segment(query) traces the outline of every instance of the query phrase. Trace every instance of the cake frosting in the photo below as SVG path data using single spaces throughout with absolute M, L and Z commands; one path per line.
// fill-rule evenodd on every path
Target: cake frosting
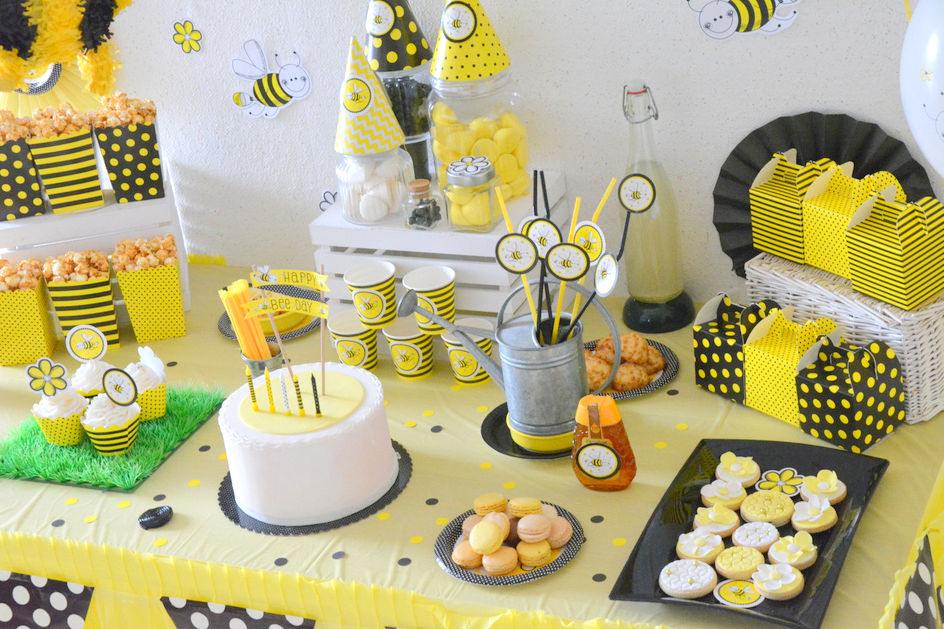
M 52 419 L 65 418 L 84 412 L 88 404 L 88 399 L 81 395 L 73 387 L 67 387 L 57 392 L 52 396 L 43 396 L 38 403 L 33 405 L 32 412 L 37 419 Z
M 100 393 L 103 391 L 103 377 L 105 372 L 114 367 L 103 361 L 97 359 L 93 359 L 79 366 L 74 375 L 71 381 L 72 387 L 82 394 L 89 395 Z
M 139 363 L 131 363 L 124 369 L 133 379 L 137 387 L 139 394 L 144 391 L 154 388 L 166 383 L 166 375 L 162 372 L 158 373 L 150 367 L 140 361 Z
M 102 428 L 117 427 L 131 420 L 141 412 L 140 406 L 136 403 L 125 406 L 117 405 L 105 394 L 99 394 L 92 399 L 82 420 L 83 427 L 95 429 Z
M 289 395 L 291 416 L 285 413 L 279 384 L 285 368 L 271 373 L 275 413 L 269 413 L 264 375 L 253 379 L 258 411 L 253 410 L 248 384 L 243 385 L 224 401 L 219 417 L 236 502 L 243 512 L 259 521 L 282 526 L 299 526 L 330 522 L 360 511 L 380 499 L 395 482 L 399 469 L 396 453 L 393 449 L 383 405 L 383 391 L 379 380 L 365 370 L 336 363 L 326 363 L 327 395 L 319 391 L 323 417 L 317 419 L 310 383 L 312 374 L 317 375 L 319 388 L 321 364 L 294 365 L 293 370 L 301 386 L 305 417 L 299 417 L 294 391 Z

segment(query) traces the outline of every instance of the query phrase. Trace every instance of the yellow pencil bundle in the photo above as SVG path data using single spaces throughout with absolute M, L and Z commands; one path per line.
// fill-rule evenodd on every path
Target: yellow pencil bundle
M 236 281 L 225 289 L 219 291 L 220 296 L 228 315 L 242 352 L 245 357 L 254 360 L 265 360 L 272 357 L 269 349 L 258 317 L 246 317 L 247 310 L 241 306 L 251 300 L 249 282 L 242 279 Z

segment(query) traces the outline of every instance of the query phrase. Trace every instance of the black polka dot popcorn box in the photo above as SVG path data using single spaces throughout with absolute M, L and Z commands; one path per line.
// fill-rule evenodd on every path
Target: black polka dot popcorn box
M 117 201 L 121 203 L 164 197 L 162 170 L 155 123 L 149 124 L 133 124 L 95 129 L 95 134 Z
M 703 306 L 696 317 L 693 327 L 696 385 L 738 403 L 744 404 L 744 365 L 743 344 L 756 325 L 779 307 L 776 303 L 768 300 L 745 307 L 735 304 L 724 294 L 719 294 Z
M 40 183 L 32 153 L 26 139 L 21 138 L 0 143 L 0 220 L 7 221 L 45 213 L 46 208 L 42 195 Z
M 874 341 L 859 349 L 843 342 L 835 343 L 833 339 L 825 336 L 820 338 L 801 360 L 796 377 L 800 427 L 806 433 L 857 453 L 862 452 L 888 435 L 905 420 L 905 395 L 900 362 L 894 351 L 884 342 Z

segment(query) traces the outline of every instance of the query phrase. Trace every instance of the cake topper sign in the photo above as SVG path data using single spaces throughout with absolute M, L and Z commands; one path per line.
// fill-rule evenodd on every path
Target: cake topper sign
M 251 284 L 255 287 L 280 284 L 297 286 L 315 291 L 329 291 L 327 284 L 327 276 L 304 270 L 271 269 L 267 266 L 262 266 L 250 274 Z
M 296 312 L 324 319 L 328 319 L 328 305 L 320 301 L 277 294 L 269 294 L 267 297 L 249 302 L 242 306 L 248 310 L 246 317 L 256 317 L 284 311 Z

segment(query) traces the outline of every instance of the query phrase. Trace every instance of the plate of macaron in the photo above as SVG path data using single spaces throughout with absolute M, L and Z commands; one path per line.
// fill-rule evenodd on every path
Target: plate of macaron
M 570 562 L 579 550 L 584 540 L 583 529 L 575 517 L 559 506 L 529 497 L 506 498 L 502 493 L 493 492 L 478 496 L 473 502 L 473 508 L 461 514 L 446 525 L 435 543 L 434 551 L 437 562 L 450 575 L 461 580 L 480 585 L 511 585 L 529 582 L 552 574 Z
M 756 616 L 801 629 L 819 629 L 860 519 L 889 463 L 885 460 L 824 447 L 781 442 L 713 439 L 700 442 L 658 504 L 610 594 L 610 599 L 702 605 Z

